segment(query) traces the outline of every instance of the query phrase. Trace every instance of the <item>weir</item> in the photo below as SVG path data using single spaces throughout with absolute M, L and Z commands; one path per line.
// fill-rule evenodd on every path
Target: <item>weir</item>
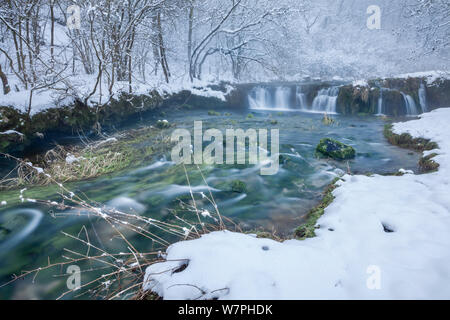
M 315 93 L 315 97 L 312 102 L 308 103 L 307 96 L 313 96 L 306 86 L 298 85 L 294 86 L 258 86 L 251 89 L 247 96 L 249 108 L 256 110 L 272 110 L 287 111 L 285 110 L 312 112 L 319 112 L 336 113 L 337 98 L 339 93 L 339 87 L 335 86 L 321 89 Z
M 246 89 L 245 93 L 249 108 L 253 110 L 294 111 L 299 111 L 317 113 L 337 114 L 347 107 L 346 105 L 353 102 L 346 97 L 357 99 L 353 92 L 348 93 L 349 86 L 336 84 L 304 83 L 286 83 L 282 84 L 258 84 Z M 375 115 L 400 115 L 415 116 L 430 110 L 427 101 L 427 88 L 423 82 L 414 94 L 407 92 L 402 92 L 402 88 L 389 88 L 378 85 L 379 93 L 374 90 L 369 90 L 369 100 L 362 102 L 357 100 L 356 104 L 365 103 L 369 106 L 364 106 L 364 110 L 368 109 Z M 339 100 L 340 105 L 338 107 L 338 97 L 342 95 L 342 99 Z M 374 102 L 373 108 L 372 101 Z

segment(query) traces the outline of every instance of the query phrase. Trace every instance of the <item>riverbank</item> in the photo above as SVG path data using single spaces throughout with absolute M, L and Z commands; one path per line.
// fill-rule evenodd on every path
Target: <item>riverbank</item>
M 210 233 L 197 240 L 178 242 L 167 249 L 166 262 L 153 265 L 147 269 L 144 288 L 155 292 L 166 299 L 193 299 L 199 296 L 198 287 L 204 291 L 203 298 L 238 299 L 443 299 L 450 298 L 450 273 L 448 248 L 450 244 L 450 201 L 448 197 L 450 178 L 450 135 L 448 128 L 450 109 L 440 109 L 421 115 L 420 119 L 394 124 L 392 131 L 396 134 L 408 133 L 415 138 L 425 138 L 438 144 L 440 149 L 425 151 L 424 156 L 435 154 L 434 160 L 440 164 L 439 171 L 423 175 L 405 174 L 401 176 L 361 175 L 344 175 L 332 195 L 336 198 L 324 211 L 324 215 L 317 221 L 316 237 L 300 241 L 290 240 L 280 243 L 275 241 L 227 231 Z M 190 262 L 183 271 L 172 274 L 171 270 L 180 266 L 179 260 Z M 189 285 L 179 287 L 180 282 Z
M 163 117 L 166 113 L 174 110 L 187 111 L 193 108 L 210 109 L 223 108 L 228 105 L 227 99 L 232 99 L 232 88 L 228 83 L 212 84 L 206 83 L 200 87 L 193 84 L 186 88 L 176 86 L 158 90 L 154 89 L 146 91 L 143 89 L 132 94 L 120 91 L 106 103 L 100 104 L 94 101 L 87 102 L 74 98 L 65 101 L 63 105 L 52 103 L 49 94 L 40 100 L 28 111 L 21 96 L 25 93 L 10 93 L 9 95 L 0 97 L 0 152 L 17 154 L 30 153 L 34 146 L 41 144 L 48 139 L 58 141 L 67 136 L 74 137 L 83 136 L 94 137 L 106 131 L 116 129 L 127 123 L 152 115 Z

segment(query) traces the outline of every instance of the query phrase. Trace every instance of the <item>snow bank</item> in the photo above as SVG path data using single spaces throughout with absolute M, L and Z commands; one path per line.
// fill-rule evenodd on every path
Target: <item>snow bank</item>
M 83 101 L 91 92 L 95 85 L 96 77 L 87 75 L 80 75 L 75 77 L 69 77 L 68 80 L 76 91 L 70 95 L 64 94 L 57 90 L 37 90 L 33 92 L 30 115 L 32 115 L 48 109 L 70 105 L 77 98 Z M 132 84 L 132 93 L 138 95 L 147 94 L 154 90 L 158 91 L 161 95 L 178 93 L 183 90 L 188 90 L 196 95 L 208 97 L 214 97 L 219 99 L 225 101 L 225 97 L 233 88 L 227 85 L 227 92 L 225 93 L 206 87 L 214 82 L 196 80 L 192 82 L 184 78 L 174 79 L 169 84 L 162 82 L 155 78 L 147 82 L 136 82 Z M 30 90 L 23 90 L 18 92 L 12 91 L 6 95 L 0 93 L 0 106 L 11 106 L 25 113 L 28 111 L 30 95 Z M 105 103 L 109 98 L 107 92 L 102 92 L 98 91 L 88 99 L 88 104 L 92 106 L 101 103 Z M 116 82 L 113 88 L 113 98 L 118 98 L 122 92 L 129 92 L 129 82 Z M 109 88 L 106 82 L 102 84 L 103 88 Z M 14 78 L 10 74 L 9 78 Z
M 167 249 L 166 262 L 158 263 L 147 268 L 144 284 L 145 289 L 150 289 L 167 299 L 202 299 L 216 297 L 222 299 L 432 299 L 450 299 L 450 131 L 447 126 L 450 121 L 450 109 L 440 109 L 422 115 L 420 119 L 394 125 L 394 132 L 409 132 L 414 136 L 427 138 L 437 142 L 441 149 L 433 151 L 440 154 L 435 158 L 441 164 L 439 172 L 423 175 L 407 174 L 403 176 L 344 176 L 334 194 L 336 198 L 318 221 L 317 237 L 303 241 L 291 240 L 281 243 L 244 234 L 228 232 L 213 232 L 195 240 L 178 242 Z M 187 263 L 187 268 L 180 272 L 172 272 Z

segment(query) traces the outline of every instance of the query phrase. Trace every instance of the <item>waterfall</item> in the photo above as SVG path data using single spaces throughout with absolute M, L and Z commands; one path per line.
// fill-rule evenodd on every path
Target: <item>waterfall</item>
M 404 99 L 406 108 L 406 114 L 410 116 L 417 115 L 418 115 L 418 113 L 416 105 L 413 98 L 409 95 L 407 95 L 402 92 L 403 93 L 401 93 Z
M 423 112 L 428 112 L 428 108 L 426 98 L 426 92 L 425 87 L 423 83 L 421 83 L 418 93 L 419 100 L 422 111 Z
M 249 106 L 252 109 L 265 109 L 270 108 L 271 103 L 270 102 L 270 95 L 269 91 L 265 88 L 261 87 L 257 87 L 252 90 L 248 96 Z
M 275 91 L 275 98 L 274 105 L 275 109 L 290 109 L 290 97 L 291 91 L 289 87 L 277 87 Z
M 339 92 L 339 87 L 332 87 L 328 88 L 325 88 L 320 90 L 315 98 L 314 97 L 312 108 L 313 111 L 319 112 L 336 113 L 336 105 Z
M 378 99 L 377 114 L 378 115 L 383 115 L 383 88 L 380 88 L 380 94 Z
M 286 110 L 291 109 L 291 88 L 287 87 L 279 86 L 274 89 L 259 86 L 252 89 L 248 96 L 248 100 L 250 109 L 271 110 Z
M 296 89 L 296 104 L 300 109 L 301 110 L 307 110 L 306 99 L 306 95 L 302 92 L 302 88 L 301 86 L 297 86 Z

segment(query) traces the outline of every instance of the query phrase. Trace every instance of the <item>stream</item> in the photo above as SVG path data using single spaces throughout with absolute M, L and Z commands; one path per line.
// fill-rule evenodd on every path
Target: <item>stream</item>
M 208 110 L 193 110 L 173 112 L 163 116 L 151 117 L 129 125 L 130 129 L 153 124 L 158 119 L 166 119 L 177 128 L 193 129 L 194 120 L 203 120 L 203 129 L 216 128 L 224 132 L 227 128 L 258 129 L 280 128 L 280 169 L 276 175 L 268 176 L 259 175 L 259 165 L 202 165 L 202 171 L 211 189 L 221 214 L 230 218 L 245 230 L 263 229 L 276 232 L 280 236 L 292 235 L 293 230 L 303 222 L 308 211 L 320 202 L 325 187 L 337 177 L 350 170 L 352 174 L 364 174 L 373 173 L 384 174 L 397 172 L 401 168 L 417 171 L 419 154 L 390 145 L 383 136 L 383 127 L 387 122 L 380 117 L 372 116 L 356 117 L 333 115 L 334 123 L 328 126 L 322 123 L 323 114 L 289 109 L 282 103 L 280 110 L 265 107 L 265 93 L 260 90 L 254 93 L 253 110 L 218 110 L 220 115 L 208 114 Z M 96 218 L 77 216 L 60 217 L 56 211 L 35 203 L 21 203 L 16 205 L 0 206 L 0 225 L 8 228 L 8 232 L 0 230 L 0 284 L 10 280 L 12 274 L 46 265 L 49 260 L 56 261 L 64 254 L 64 248 L 82 250 L 79 243 L 63 235 L 61 231 L 77 235 L 84 225 L 94 243 L 107 249 L 120 250 L 110 228 Z M 189 190 L 183 169 L 170 161 L 170 154 L 160 154 L 154 162 L 90 180 L 71 183 L 67 185 L 74 192 L 87 195 L 93 201 L 128 212 L 163 220 L 167 218 L 178 204 L 178 199 L 189 197 Z M 59 275 L 54 270 L 40 273 L 33 284 L 30 277 L 0 289 L 0 299 L 54 299 L 67 290 L 65 270 Z M 342 162 L 319 158 L 315 154 L 315 147 L 322 137 L 333 138 L 354 147 L 357 153 L 355 159 Z M 186 168 L 194 193 L 209 192 L 194 164 Z M 24 195 L 39 199 L 41 195 L 54 200 L 59 199 L 55 185 L 26 190 Z M 330 101 L 322 96 L 313 109 L 331 110 Z M 12 192 L 8 191 L 0 195 L 0 201 L 19 196 L 19 191 Z M 233 191 L 230 187 L 233 181 L 241 181 L 245 186 L 245 190 Z M 146 241 L 137 240 L 136 248 L 149 251 Z M 64 297 L 71 299 L 79 298 L 75 293 Z M 282 95 L 277 95 L 276 99 L 283 101 Z

